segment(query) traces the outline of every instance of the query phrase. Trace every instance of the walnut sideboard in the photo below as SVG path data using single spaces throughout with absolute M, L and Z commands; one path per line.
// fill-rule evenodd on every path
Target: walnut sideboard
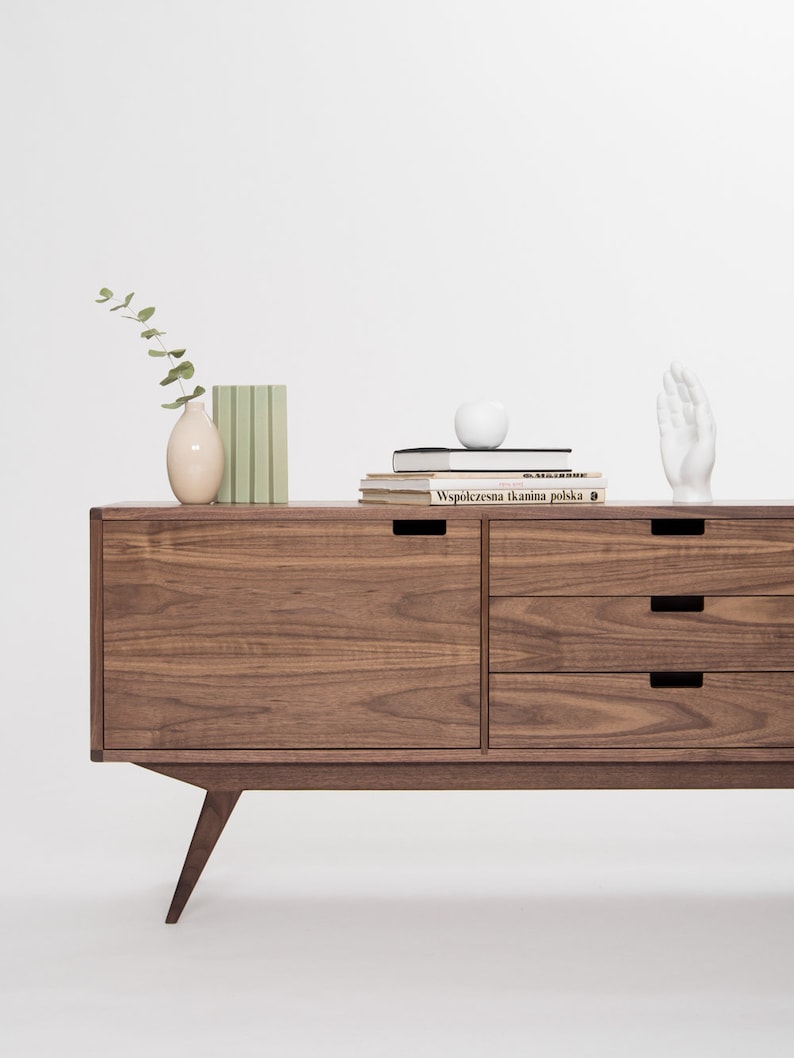
M 620 504 L 442 508 L 293 503 L 281 505 L 113 505 L 91 510 L 92 760 L 130 762 L 204 788 L 207 794 L 166 921 L 176 922 L 243 789 L 469 789 L 794 787 L 794 504 Z

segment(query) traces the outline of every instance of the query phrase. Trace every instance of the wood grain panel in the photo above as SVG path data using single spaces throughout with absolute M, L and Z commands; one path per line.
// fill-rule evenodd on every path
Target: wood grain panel
M 92 515 L 90 522 L 90 715 L 90 749 L 93 758 L 102 752 L 104 724 L 103 711 L 103 657 L 104 651 L 103 640 L 104 622 L 102 581 L 103 523 Z
M 729 761 L 773 760 L 794 763 L 794 746 L 773 748 L 719 747 L 696 748 L 684 745 L 675 748 L 661 747 L 628 750 L 624 747 L 553 747 L 504 749 L 492 748 L 485 754 L 479 749 L 288 749 L 138 749 L 104 750 L 101 759 L 106 762 L 128 762 L 141 765 L 188 763 L 201 765 L 242 764 L 272 765 L 330 763 L 347 762 L 351 763 L 390 764 L 476 763 L 486 757 L 501 761 L 511 760 L 524 762 L 557 760 L 567 762 L 600 762 L 625 759 L 628 752 L 632 760 Z
M 492 521 L 490 532 L 490 591 L 493 596 L 553 595 L 750 594 L 794 595 L 794 520 L 706 519 L 703 536 L 652 535 L 650 520 L 561 520 L 557 522 Z
M 104 529 L 104 707 L 106 748 L 478 747 L 480 743 L 480 530 L 477 522 L 449 524 L 446 536 L 393 536 L 390 522 L 106 522 Z
M 619 598 L 609 597 L 574 598 L 541 596 L 537 598 L 492 598 L 490 602 L 490 667 L 492 672 L 648 671 L 655 670 L 794 670 L 794 598 L 778 596 L 705 598 L 703 612 L 664 613 L 650 611 L 650 600 L 636 597 Z
M 393 508 L 350 501 L 292 501 L 281 504 L 216 504 L 185 507 L 174 501 L 137 502 L 133 501 L 110 504 L 92 509 L 92 516 L 107 521 L 188 521 L 192 522 L 308 520 L 367 521 L 390 520 L 394 515 Z M 794 500 L 769 502 L 741 501 L 681 504 L 669 500 L 653 501 L 608 501 L 587 507 L 586 517 L 589 521 L 663 518 L 675 520 L 692 518 L 770 520 L 794 518 Z M 583 520 L 582 508 L 578 505 L 555 504 L 549 505 L 506 508 L 502 505 L 438 508 L 423 506 L 412 507 L 411 516 L 418 518 L 437 518 L 440 514 L 449 519 L 504 521 L 546 521 Z
M 707 673 L 703 677 L 703 687 L 652 688 L 647 674 L 601 673 L 562 675 L 556 673 L 492 675 L 491 682 L 490 719 L 490 746 L 497 748 L 594 747 L 629 748 L 779 747 L 794 746 L 794 673 Z
M 543 762 L 496 761 L 487 756 L 474 763 L 426 764 L 382 764 L 350 763 L 305 765 L 212 764 L 208 765 L 153 764 L 144 766 L 153 771 L 205 788 L 220 787 L 225 788 L 284 790 L 294 789 L 449 790 L 541 789 L 794 788 L 794 762 L 767 761 L 761 757 L 752 761 L 730 762 L 680 760 L 648 762 L 633 760 L 631 751 L 624 751 L 621 761 L 595 762 L 560 762 L 551 758 Z

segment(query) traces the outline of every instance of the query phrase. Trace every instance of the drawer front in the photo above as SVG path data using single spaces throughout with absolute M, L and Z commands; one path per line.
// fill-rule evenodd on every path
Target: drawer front
M 490 530 L 490 594 L 496 596 L 559 595 L 639 595 L 692 593 L 718 595 L 794 595 L 794 519 L 735 519 L 693 520 L 677 518 L 625 520 L 493 521 Z M 684 534 L 669 532 L 676 527 L 692 531 Z
M 794 745 L 794 673 L 705 673 L 700 686 L 651 686 L 648 673 L 609 673 L 499 675 L 491 676 L 489 740 L 490 748 L 630 748 L 789 747 Z
M 730 596 L 702 598 L 702 611 L 654 611 L 649 598 L 627 597 L 542 597 L 490 599 L 490 668 L 492 672 L 570 672 L 678 670 L 794 670 L 794 597 L 769 596 L 753 597 Z M 691 597 L 678 600 L 661 597 L 656 604 L 691 605 Z

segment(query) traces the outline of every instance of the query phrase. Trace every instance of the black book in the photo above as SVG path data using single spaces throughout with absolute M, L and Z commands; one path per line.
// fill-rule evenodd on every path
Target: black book
M 398 472 L 466 471 L 491 471 L 506 472 L 570 470 L 571 448 L 508 449 L 504 448 L 482 449 L 412 448 L 397 450 L 393 453 L 393 471 Z

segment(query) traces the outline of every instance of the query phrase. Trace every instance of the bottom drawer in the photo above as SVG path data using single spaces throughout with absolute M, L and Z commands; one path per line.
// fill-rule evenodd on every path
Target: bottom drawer
M 699 680 L 660 675 L 652 680 L 648 673 L 492 674 L 490 678 L 489 715 L 489 744 L 492 748 L 593 747 L 656 748 L 693 747 L 783 747 L 794 746 L 794 672 L 714 673 L 702 673 L 702 685 L 676 686 L 683 681 L 695 685 Z

